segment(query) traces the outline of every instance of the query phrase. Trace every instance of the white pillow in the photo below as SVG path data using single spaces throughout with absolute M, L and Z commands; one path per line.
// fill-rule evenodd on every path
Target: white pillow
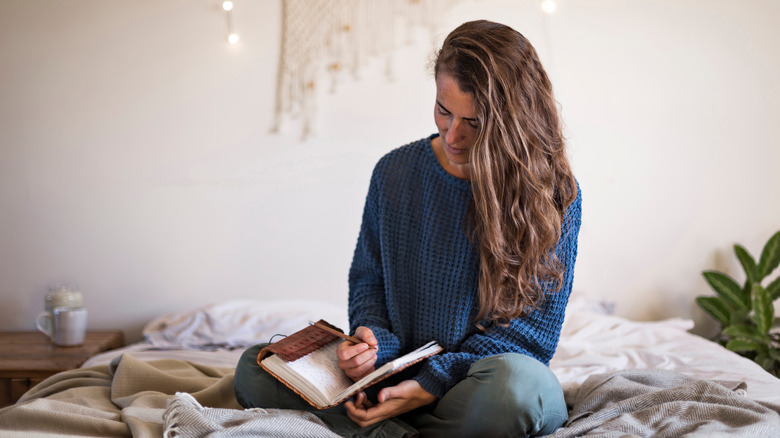
M 178 347 L 195 348 L 234 348 L 245 347 L 264 342 L 270 342 L 275 335 L 289 335 L 307 326 L 309 321 L 325 320 L 345 331 L 349 330 L 346 305 L 340 305 L 330 302 L 311 300 L 286 300 L 270 301 L 248 300 L 231 300 L 211 304 L 192 310 L 164 315 L 154 319 L 145 326 L 143 332 L 147 342 L 158 348 L 174 348 Z

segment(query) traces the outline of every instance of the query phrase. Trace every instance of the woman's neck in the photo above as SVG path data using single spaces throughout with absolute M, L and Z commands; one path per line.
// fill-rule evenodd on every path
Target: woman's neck
M 442 137 L 438 136 L 431 140 L 431 146 L 438 161 L 444 170 L 451 175 L 457 178 L 465 180 L 470 180 L 470 163 L 463 164 L 453 163 L 448 159 L 444 150 Z

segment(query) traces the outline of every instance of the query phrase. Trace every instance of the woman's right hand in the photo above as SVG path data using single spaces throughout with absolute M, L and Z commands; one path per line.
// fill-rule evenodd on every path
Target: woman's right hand
M 347 341 L 340 344 L 338 348 L 339 366 L 352 381 L 357 381 L 374 370 L 374 365 L 377 361 L 378 343 L 373 333 L 369 328 L 361 326 L 356 331 L 354 336 L 364 342 L 357 344 Z

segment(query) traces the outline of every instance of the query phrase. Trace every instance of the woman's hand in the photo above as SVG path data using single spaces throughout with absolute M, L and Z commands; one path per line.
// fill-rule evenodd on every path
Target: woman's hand
M 350 400 L 345 403 L 348 417 L 361 427 L 367 426 L 429 404 L 435 401 L 436 397 L 423 389 L 416 380 L 406 380 L 395 386 L 383 388 L 378 395 L 378 402 L 375 406 L 367 398 L 363 391 L 358 394 L 354 401 Z
M 339 366 L 345 373 L 349 377 L 354 381 L 358 380 L 374 370 L 374 365 L 377 360 L 377 341 L 373 333 L 369 328 L 360 326 L 355 332 L 355 336 L 365 342 L 357 344 L 347 341 L 343 342 L 338 348 Z

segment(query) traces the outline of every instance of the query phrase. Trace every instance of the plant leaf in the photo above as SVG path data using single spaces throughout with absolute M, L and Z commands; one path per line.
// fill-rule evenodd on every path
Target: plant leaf
M 754 319 L 757 325 L 758 330 L 763 334 L 767 334 L 772 326 L 774 315 L 774 307 L 768 292 L 758 283 L 754 283 L 752 289 L 752 295 L 754 315 Z
M 774 234 L 763 248 L 758 266 L 758 280 L 759 282 L 771 273 L 780 263 L 780 230 Z
M 717 271 L 706 271 L 702 274 L 715 292 L 722 297 L 728 306 L 735 310 L 742 310 L 746 311 L 750 310 L 749 302 L 743 298 L 743 292 L 735 281 L 727 275 Z
M 766 355 L 757 355 L 754 361 L 765 369 L 765 370 L 770 371 L 774 369 L 775 363 L 776 361 L 772 358 Z
M 697 297 L 696 301 L 699 306 L 720 322 L 725 325 L 729 324 L 730 320 L 730 312 L 727 306 L 724 304 L 722 299 L 718 297 Z
M 752 256 L 745 248 L 738 244 L 737 243 L 734 247 L 735 253 L 741 264 L 746 274 L 747 278 L 748 284 L 751 284 L 757 281 L 758 269 L 756 262 Z
M 729 323 L 726 325 L 740 325 L 749 324 L 753 322 L 752 318 L 747 311 L 733 310 L 730 315 Z
M 737 339 L 743 339 L 752 340 L 764 345 L 767 341 L 764 335 L 758 331 L 756 327 L 744 325 L 731 325 L 723 330 L 724 334 Z
M 770 297 L 772 301 L 776 300 L 776 299 L 780 298 L 780 276 L 779 276 L 766 287 L 767 292 L 770 294 Z
M 752 341 L 739 339 L 735 339 L 730 341 L 726 344 L 726 348 L 731 351 L 737 352 L 744 351 L 754 351 L 758 349 L 758 344 Z

